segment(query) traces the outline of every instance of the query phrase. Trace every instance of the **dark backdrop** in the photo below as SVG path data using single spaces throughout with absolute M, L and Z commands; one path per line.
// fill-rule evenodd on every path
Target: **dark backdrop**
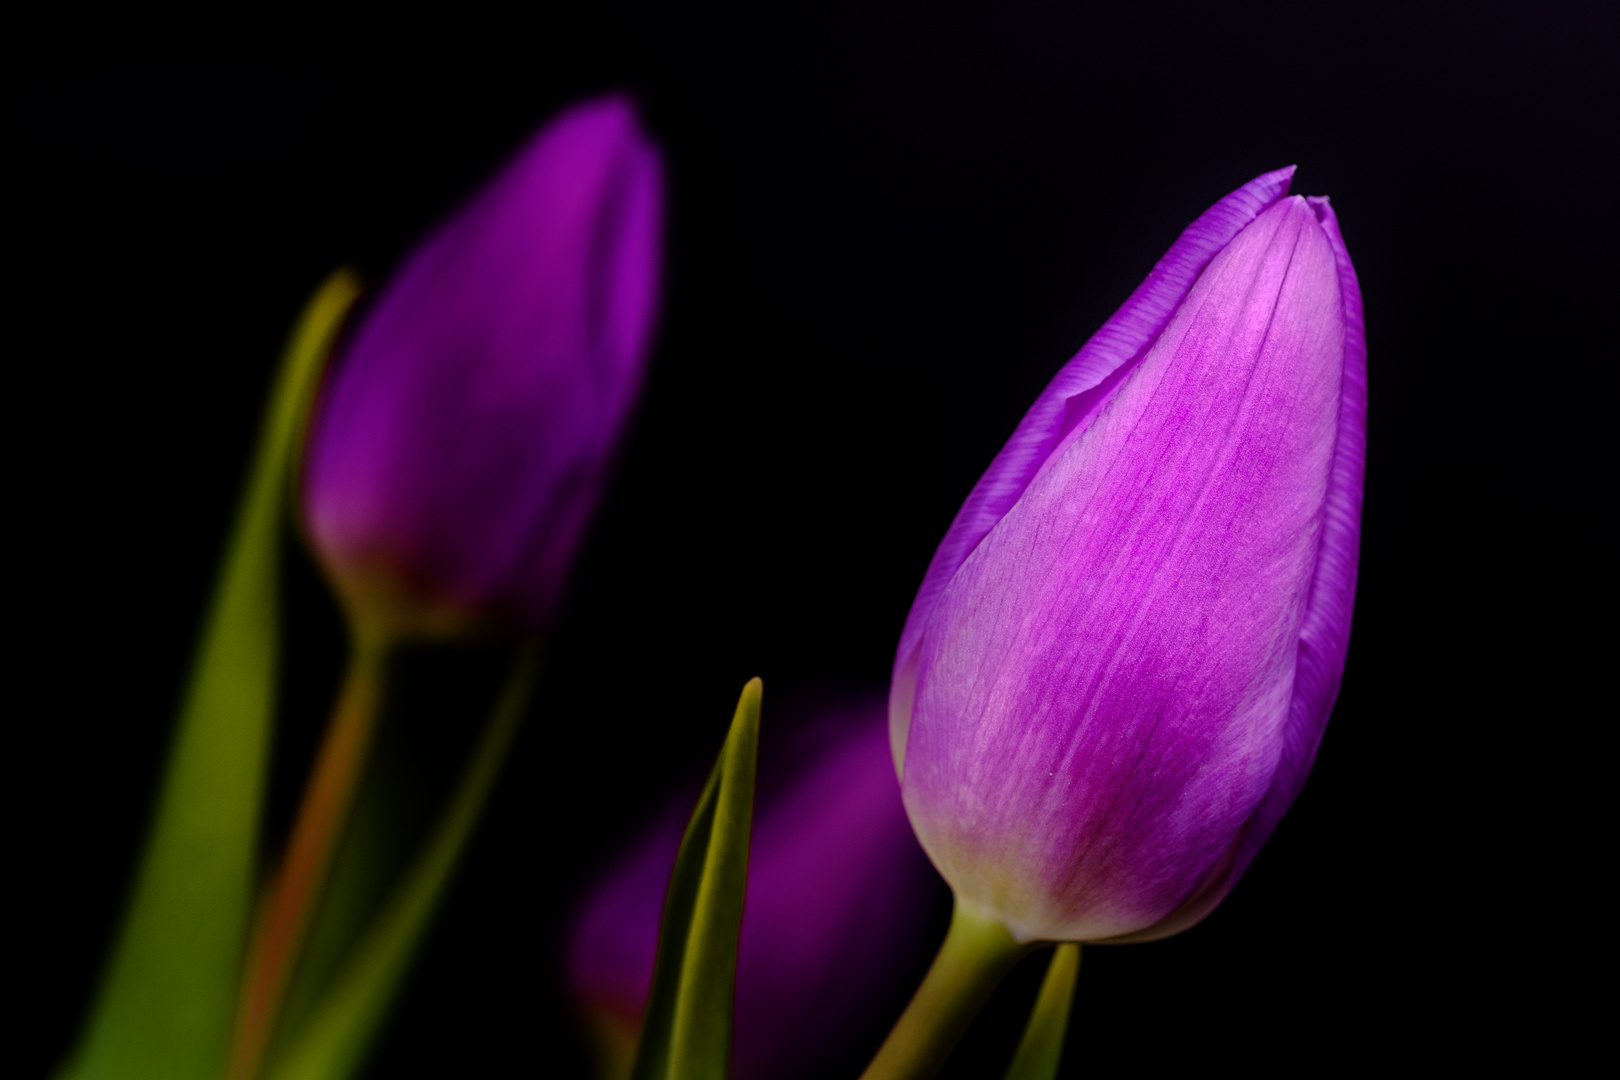
M 180 686 L 274 359 L 301 301 L 329 269 L 352 261 L 373 280 L 548 115 L 585 95 L 628 88 L 666 155 L 671 186 L 666 313 L 641 414 L 581 564 L 546 686 L 495 805 L 376 1059 L 375 1076 L 577 1075 L 581 1068 L 555 980 L 555 926 L 583 875 L 680 773 L 714 752 L 742 681 L 763 674 L 768 708 L 827 685 L 883 687 L 911 594 L 956 507 L 1039 390 L 1201 210 L 1259 172 L 1297 162 L 1296 192 L 1331 195 L 1365 290 L 1372 410 L 1361 585 L 1344 691 L 1310 785 L 1244 882 L 1203 926 L 1159 945 L 1087 951 L 1065 1075 L 1237 1066 L 1262 1074 L 1564 1052 L 1594 1015 L 1558 988 L 1604 941 L 1584 824 L 1599 806 L 1599 652 L 1611 621 L 1598 506 L 1610 492 L 1599 425 L 1612 403 L 1616 24 L 1612 5 L 1596 4 L 1110 5 L 1106 12 L 963 5 L 552 6 L 515 23 L 452 6 L 435 21 L 72 22 L 14 29 L 7 40 L 7 360 L 13 596 L 6 757 L 15 1024 L 6 1049 L 21 1076 L 43 1074 L 69 1044 L 116 920 Z M 271 829 L 284 829 L 341 657 L 340 631 L 311 571 L 293 556 L 294 668 L 276 765 Z M 955 1076 L 996 1075 L 1039 974 L 1021 970 L 975 1032 Z

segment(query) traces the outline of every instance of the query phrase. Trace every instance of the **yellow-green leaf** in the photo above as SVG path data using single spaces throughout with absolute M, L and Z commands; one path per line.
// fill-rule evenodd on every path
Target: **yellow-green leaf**
M 278 543 L 288 505 L 289 480 L 321 370 L 345 315 L 360 291 L 354 275 L 342 270 L 327 280 L 309 302 L 290 340 L 275 385 L 185 694 L 146 845 L 120 934 L 67 1076 L 124 1080 L 213 1080 L 221 1071 L 234 1012 L 241 957 L 253 899 L 256 850 L 274 706 L 278 659 Z
M 729 1067 L 737 948 L 746 884 L 756 770 L 762 684 L 757 677 L 745 685 L 726 741 L 682 840 L 665 904 L 652 983 L 631 1080 L 725 1080 Z
M 1050 962 L 1030 1018 L 1004 1080 L 1053 1080 L 1060 1064 L 1080 961 L 1080 946 L 1074 942 L 1057 946 Z

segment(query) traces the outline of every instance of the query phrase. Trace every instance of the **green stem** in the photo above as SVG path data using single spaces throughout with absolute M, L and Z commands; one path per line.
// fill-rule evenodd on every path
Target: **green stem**
M 1052 957 L 1028 1023 L 1004 1080 L 1052 1080 L 1056 1075 L 1061 1059 L 1081 957 L 1079 943 L 1059 944 Z
M 926 1080 L 938 1072 L 967 1027 L 1008 971 L 1036 945 L 1018 943 L 1002 924 L 970 913 L 957 903 L 946 939 L 914 997 L 863 1075 L 862 1080 Z
M 447 888 L 517 734 L 540 665 L 541 644 L 531 639 L 520 651 L 505 688 L 444 813 L 392 896 L 360 941 L 307 1022 L 293 1037 L 285 1056 L 271 1063 L 268 1074 L 274 1080 L 346 1080 L 356 1073 L 402 981 L 411 958 Z
M 251 1080 L 259 1074 L 279 1009 L 367 757 L 379 709 L 388 644 L 379 636 L 357 633 L 347 673 L 307 787 L 280 868 L 263 907 L 244 978 L 227 1075 L 232 1080 Z

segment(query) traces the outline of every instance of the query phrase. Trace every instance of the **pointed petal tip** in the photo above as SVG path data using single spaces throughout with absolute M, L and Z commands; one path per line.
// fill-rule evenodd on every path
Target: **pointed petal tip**
M 1280 198 L 1288 194 L 1291 182 L 1299 166 L 1291 164 L 1262 174 L 1254 179 L 1247 187 L 1273 187 L 1277 193 L 1275 197 Z
M 994 524 L 1016 500 L 1059 439 L 1070 434 L 1080 418 L 1071 419 L 1070 400 L 1101 384 L 1110 374 L 1136 356 L 1157 336 L 1209 260 L 1264 210 L 1286 195 L 1297 166 L 1292 164 L 1260 175 L 1223 197 L 1192 223 L 1120 308 L 1058 373 L 1033 405 L 959 511 L 932 559 L 901 634 L 894 670 L 896 679 L 907 657 L 913 656 L 940 590 Z M 897 772 L 903 766 L 906 723 L 896 723 Z
M 580 100 L 561 113 L 555 121 L 542 127 L 536 134 L 536 144 L 541 143 L 563 131 L 573 131 L 590 140 L 599 141 L 603 146 L 626 143 L 640 150 L 654 150 L 654 145 L 641 124 L 641 110 L 635 97 L 627 92 L 616 92 Z

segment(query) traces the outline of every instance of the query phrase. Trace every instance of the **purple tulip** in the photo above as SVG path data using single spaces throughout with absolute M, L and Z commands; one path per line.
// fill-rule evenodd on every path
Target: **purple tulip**
M 355 331 L 325 394 L 310 442 L 304 491 L 309 529 L 322 560 L 353 614 L 391 632 L 440 633 L 488 618 L 533 628 L 551 616 L 568 566 L 604 484 L 604 475 L 642 378 L 656 310 L 663 188 L 657 151 L 639 131 L 631 104 L 617 97 L 582 104 L 553 121 L 526 144 L 494 180 L 408 257 Z
M 966 501 L 934 557 L 902 633 L 890 695 L 891 745 L 908 813 L 921 842 L 968 912 L 1002 922 L 1019 941 L 1153 940 L 1195 924 L 1229 892 L 1301 788 L 1319 746 L 1343 673 L 1355 589 L 1365 438 L 1365 352 L 1360 291 L 1328 200 L 1286 196 L 1292 168 L 1263 175 L 1222 200 L 1190 226 L 1120 310 L 1053 379 Z
M 872 1014 L 887 1003 L 897 1008 L 929 944 L 931 898 L 938 884 L 907 823 L 889 760 L 881 699 L 835 711 L 764 751 L 738 960 L 732 1076 L 744 1080 L 817 1075 L 853 1036 L 894 1017 Z M 665 893 L 692 799 L 683 799 L 666 813 L 589 892 L 573 924 L 566 957 L 568 986 L 598 1044 L 603 1076 L 626 1075 L 651 978 Z

